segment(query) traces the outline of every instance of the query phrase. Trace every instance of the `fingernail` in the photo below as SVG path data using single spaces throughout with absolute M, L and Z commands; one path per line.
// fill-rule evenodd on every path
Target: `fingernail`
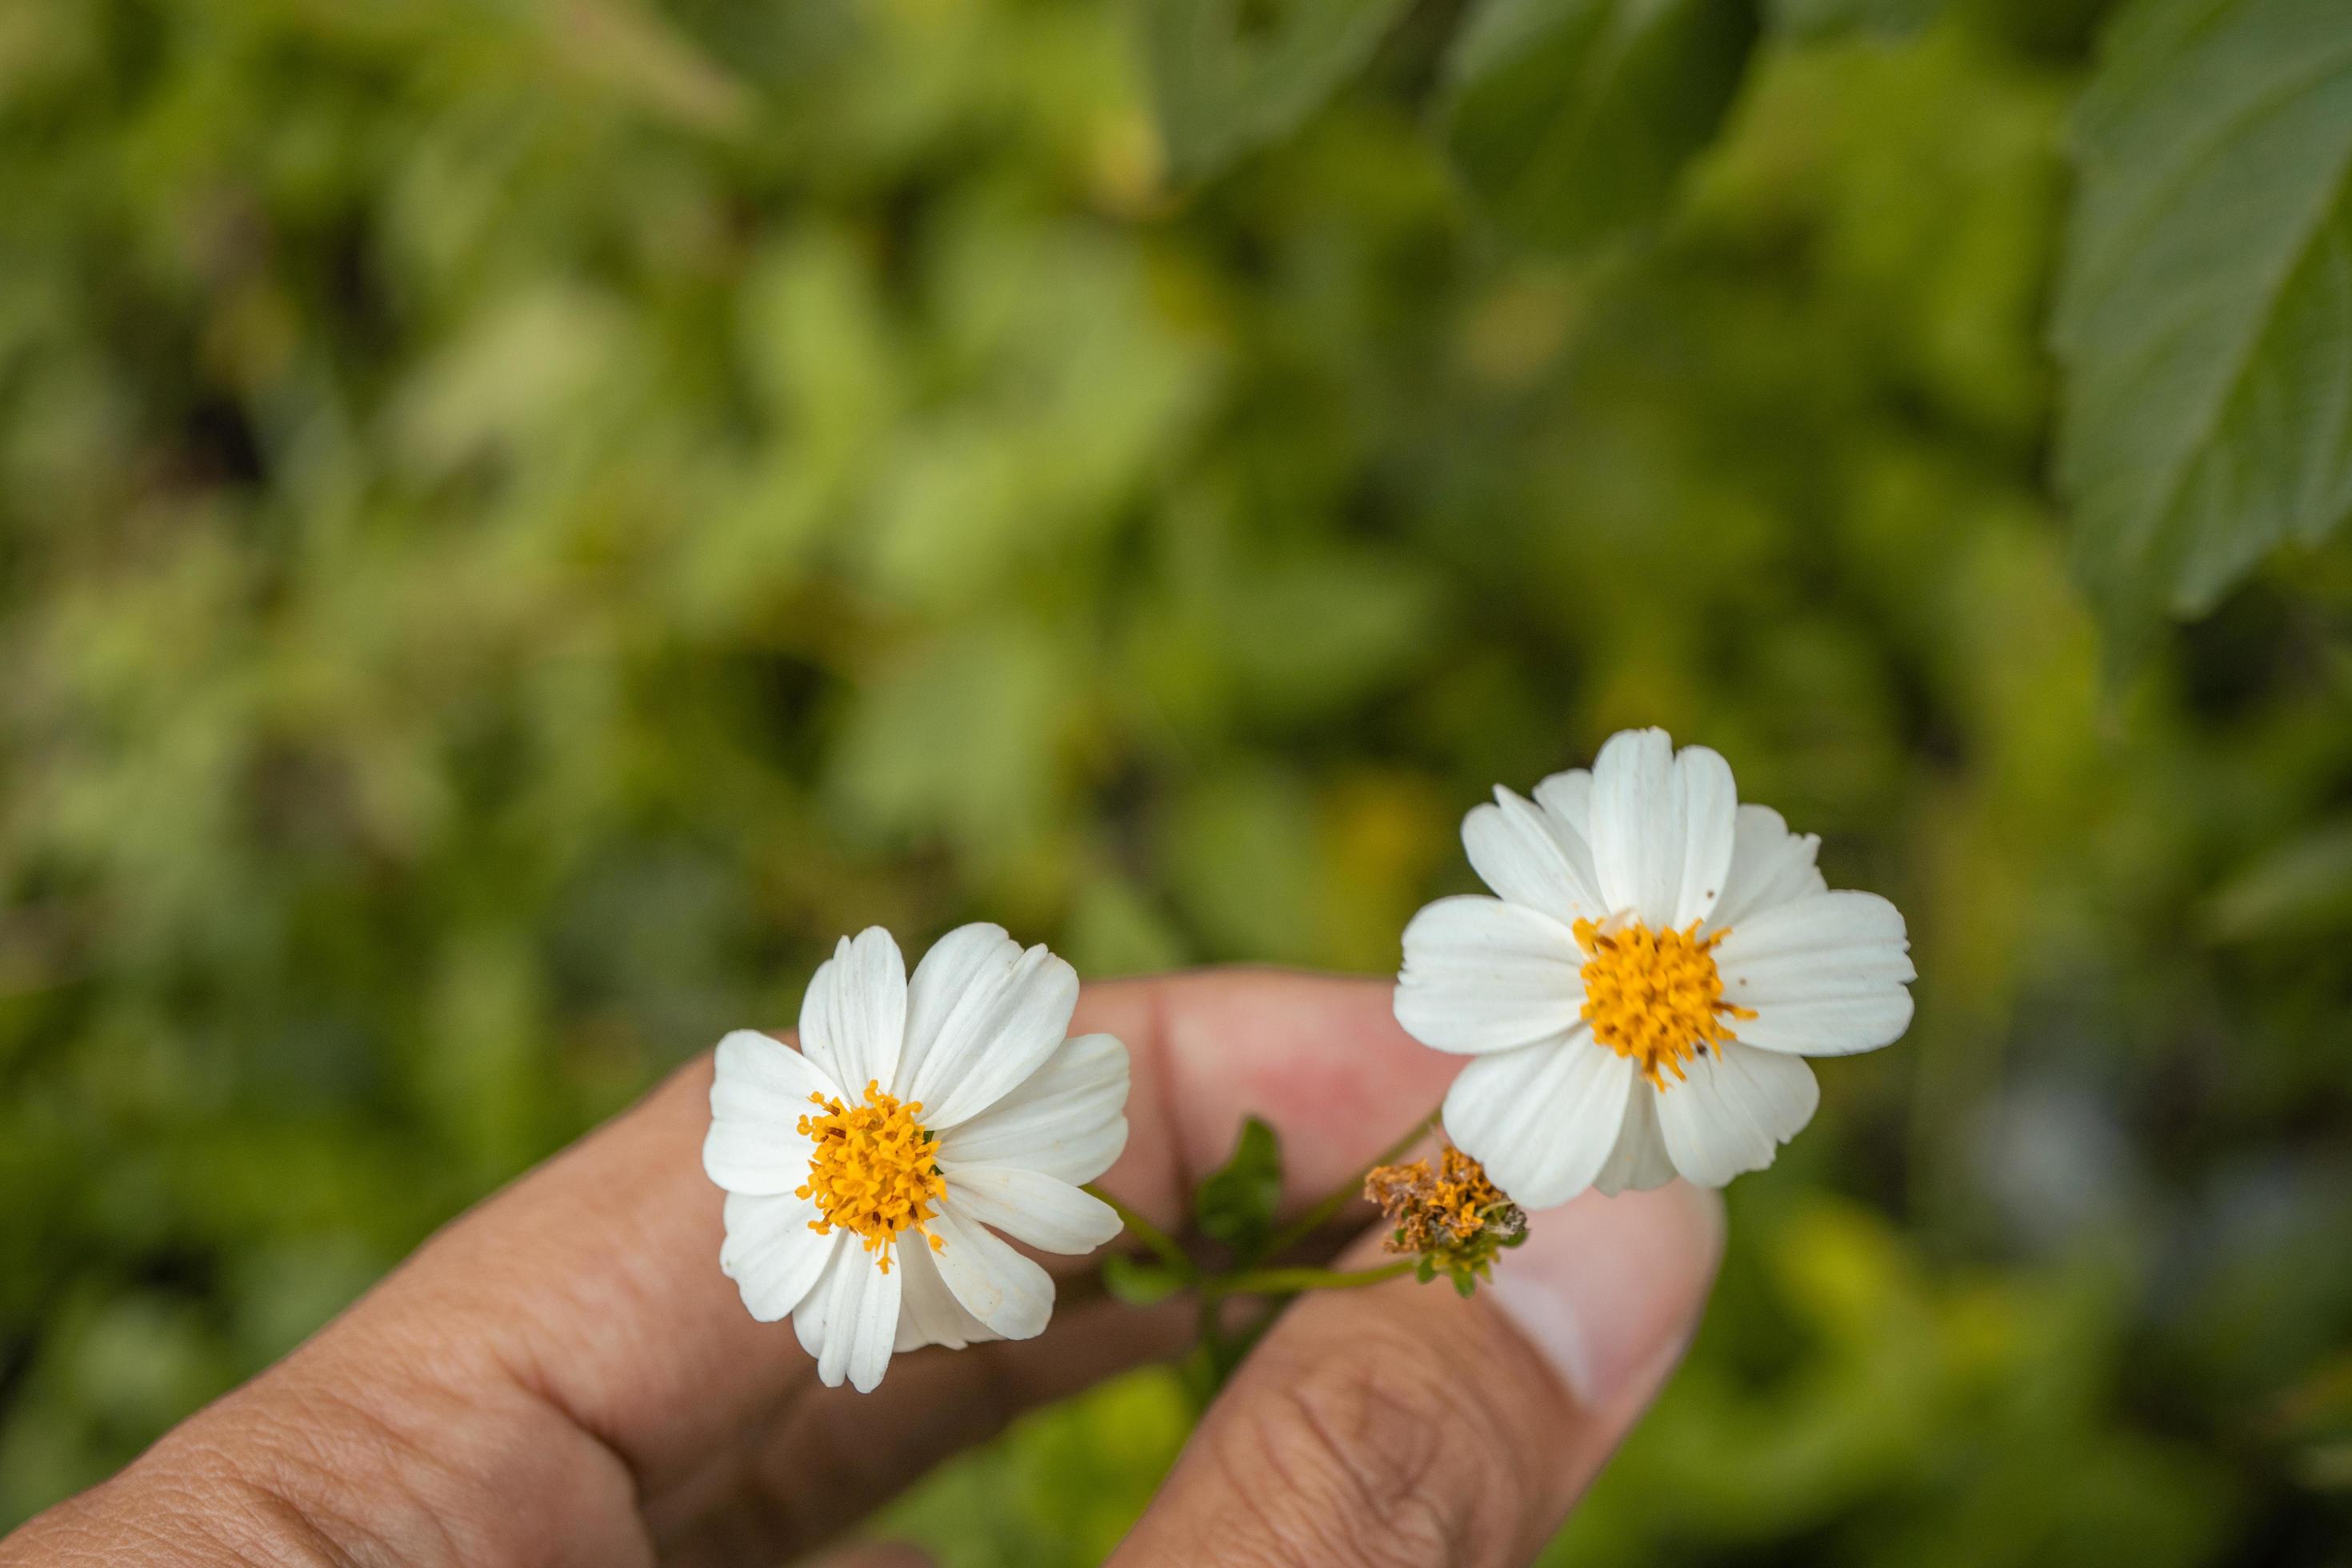
M 1527 1242 L 1496 1260 L 1491 1299 L 1557 1369 L 1582 1405 L 1601 1408 L 1632 1393 L 1645 1398 L 1694 1333 L 1721 1254 L 1725 1222 L 1719 1194 L 1678 1181 L 1660 1189 L 1610 1197 L 1589 1192 L 1560 1208 L 1534 1212 Z

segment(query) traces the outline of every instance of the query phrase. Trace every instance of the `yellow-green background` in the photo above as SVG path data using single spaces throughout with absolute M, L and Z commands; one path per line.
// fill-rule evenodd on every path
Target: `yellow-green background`
M 1563 1541 L 1568 1563 L 2341 1563 L 2352 1463 L 2352 551 L 2284 561 L 2109 689 L 2047 480 L 2053 382 L 2042 335 L 2067 175 L 2060 142 L 2096 5 L 1972 0 L 1915 41 L 1770 47 L 1664 233 L 1570 268 L 1517 258 L 1474 223 L 1419 121 L 1428 85 L 1412 29 L 1306 131 L 1197 192 L 1164 182 L 1122 10 L 1097 0 L 14 0 L 0 35 L 0 1526 L 110 1471 L 173 1420 L 289 1347 L 439 1223 L 739 1023 L 783 1023 L 834 936 L 879 921 L 910 947 L 979 916 L 1052 943 L 1091 975 L 1228 959 L 1391 971 L 1411 910 L 1469 882 L 1454 827 L 1484 791 L 1579 762 L 1617 726 L 1658 721 L 1730 757 L 1744 792 L 1821 834 L 1830 879 L 1889 894 L 1912 921 L 1918 1023 L 1895 1049 L 1826 1066 L 1816 1128 L 1732 1194 L 1732 1255 L 1693 1361 Z M 1114 1539 L 1182 1436 L 1173 1384 L 1145 1377 L 1037 1421 L 936 1483 L 905 1515 L 963 1564 L 1088 1563 Z

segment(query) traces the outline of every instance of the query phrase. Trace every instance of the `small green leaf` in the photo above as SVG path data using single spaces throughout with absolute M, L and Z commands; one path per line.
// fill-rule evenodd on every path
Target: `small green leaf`
M 1113 1252 L 1103 1257 L 1101 1270 L 1105 1288 L 1113 1298 L 1128 1305 L 1144 1307 L 1155 1305 L 1176 1294 L 1185 1283 L 1174 1271 L 1162 1265 Z
M 2164 615 L 2201 615 L 2277 544 L 2318 542 L 2352 512 L 2352 23 L 2341 0 L 2139 0 L 2114 26 L 2074 127 L 2079 184 L 2058 296 L 2053 338 L 2068 377 L 2058 448 L 2058 480 L 2074 503 L 2076 571 L 2111 634 L 2111 664 L 2126 665 Z
M 1467 184 L 1504 232 L 1526 245 L 1565 251 L 1588 249 L 1666 211 L 1686 163 L 1714 137 L 1743 77 L 1759 26 L 1753 0 L 1486 0 L 1459 35 L 1451 58 L 1446 133 L 1453 159 Z
M 1196 1218 L 1202 1231 L 1246 1261 L 1255 1257 L 1270 1235 L 1282 1188 L 1282 1159 L 1278 1137 L 1269 1124 L 1253 1115 L 1245 1120 L 1234 1152 L 1228 1161 L 1202 1181 L 1195 1195 Z
M 1143 50 L 1170 165 L 1181 178 L 1203 179 L 1296 129 L 1369 58 L 1405 8 L 1404 0 L 1142 0 Z

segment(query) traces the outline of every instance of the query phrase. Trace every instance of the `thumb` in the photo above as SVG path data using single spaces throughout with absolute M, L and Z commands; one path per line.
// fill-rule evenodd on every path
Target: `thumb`
M 1311 1296 L 1284 1317 L 1213 1407 L 1160 1496 L 1111 1562 L 1118 1568 L 1167 1564 L 1369 1565 L 1384 1568 L 1516 1568 L 1532 1560 L 1662 1385 L 1695 1330 L 1721 1252 L 1722 1210 L 1716 1194 L 1680 1184 L 1608 1199 L 1593 1194 L 1538 1216 L 1527 1243 L 1497 1260 L 1495 1279 L 1471 1299 L 1408 1279 Z

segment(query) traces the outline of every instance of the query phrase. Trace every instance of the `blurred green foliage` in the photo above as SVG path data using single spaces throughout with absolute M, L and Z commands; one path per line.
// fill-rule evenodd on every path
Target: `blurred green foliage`
M 1563 1563 L 2164 1563 L 2340 1562 L 2352 1466 L 2352 552 L 2339 541 L 2271 565 L 2112 693 L 2049 482 L 2056 382 L 2042 345 L 2068 183 L 2062 129 L 2091 61 L 2091 4 L 1794 5 L 1651 236 L 1560 261 L 1500 245 L 1449 172 L 1421 39 L 1451 8 L 1418 6 L 1328 105 L 1204 184 L 1171 178 L 1129 13 L 1103 0 L 18 0 L 0 23 L 0 1525 L 108 1472 L 183 1413 L 286 1350 L 442 1220 L 740 1022 L 784 1020 L 833 936 L 878 920 L 913 943 L 982 914 L 1065 950 L 1090 974 L 1236 958 L 1386 971 L 1418 902 L 1470 885 L 1454 824 L 1495 781 L 1526 785 L 1626 723 L 1661 722 L 1731 757 L 1746 794 L 1822 832 L 1832 881 L 1884 889 L 1909 913 L 1923 981 L 1908 1041 L 1827 1072 L 1818 1128 L 1733 1194 L 1733 1254 L 1695 1359 L 1562 1541 Z M 1095 1561 L 1182 1440 L 1181 1394 L 1148 1375 L 1028 1423 L 905 1506 L 956 1565 Z

